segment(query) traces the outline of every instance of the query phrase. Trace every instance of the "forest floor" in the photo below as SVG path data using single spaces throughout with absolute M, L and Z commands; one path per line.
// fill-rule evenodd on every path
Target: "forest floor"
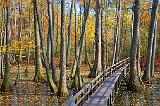
M 114 100 L 116 100 L 113 106 L 160 106 L 160 70 L 159 68 L 157 72 L 155 72 L 155 79 L 151 84 L 145 85 L 145 89 L 140 92 L 136 93 L 131 92 L 127 91 L 127 89 L 125 84 L 124 81 L 121 87 L 120 86 L 119 94 L 118 92 L 116 99 Z
M 53 95 L 50 91 L 50 87 L 49 89 L 48 83 L 44 82 L 40 83 L 37 83 L 33 82 L 35 66 L 29 66 L 28 70 L 29 70 L 28 76 L 26 76 L 25 71 L 25 65 L 22 65 L 20 68 L 19 77 L 20 75 L 19 80 L 16 86 L 12 86 L 12 87 L 11 91 L 7 92 L 0 92 L 0 106 L 18 106 L 16 105 L 23 106 L 32 106 L 30 105 L 39 106 L 48 106 L 52 105 L 56 106 L 63 105 L 63 103 L 67 100 L 64 98 L 57 98 L 54 93 Z M 84 85 L 90 81 L 92 80 L 87 77 L 87 76 L 89 73 L 89 67 L 85 66 L 87 65 L 82 65 L 81 68 L 81 74 L 83 78 L 84 83 L 83 83 Z M 17 68 L 15 65 L 13 68 L 12 66 L 10 73 L 10 77 L 12 84 L 13 85 L 16 79 Z M 71 68 L 67 68 L 67 77 L 70 77 L 69 76 L 71 71 L 69 69 Z M 45 69 L 44 67 L 41 72 L 43 73 L 46 79 L 46 74 Z M 57 76 L 59 79 L 60 71 L 60 70 L 57 70 Z M 70 79 L 67 84 L 69 86 L 71 83 Z M 0 84 L 2 83 L 2 79 L 0 79 Z M 66 78 L 68 79 L 70 78 Z
M 40 83 L 37 83 L 33 82 L 34 75 L 35 71 L 35 67 L 33 66 L 29 66 L 28 70 L 29 70 L 28 76 L 26 76 L 25 71 L 25 67 L 26 67 L 23 63 L 20 67 L 19 81 L 18 82 L 16 86 L 12 86 L 12 90 L 8 92 L 0 92 L 0 106 L 32 106 L 30 105 L 37 106 L 61 106 L 65 104 L 66 98 L 59 98 L 54 94 L 50 92 L 50 87 L 49 89 L 48 83 L 44 82 Z M 116 99 L 114 106 L 145 106 L 143 105 L 150 106 L 160 106 L 160 69 L 159 67 L 159 72 L 156 72 L 156 80 L 151 85 L 147 85 L 146 89 L 143 91 L 139 93 L 134 93 L 126 91 L 126 87 L 125 86 L 121 86 L 120 91 Z M 89 67 L 83 63 L 82 64 L 80 68 L 82 77 L 84 82 L 83 83 L 84 85 L 93 80 L 87 77 L 89 73 Z M 14 64 L 13 66 L 15 66 L 11 68 L 10 74 L 10 78 L 13 84 L 14 84 L 16 78 L 17 68 Z M 68 67 L 67 70 L 67 86 L 70 87 L 71 81 L 69 80 L 69 76 L 71 72 L 71 70 L 70 72 L 71 67 Z M 46 78 L 46 75 L 45 68 L 43 68 L 41 72 L 42 72 Z M 57 70 L 57 76 L 59 79 L 60 71 L 60 70 Z M 0 86 L 2 82 L 2 79 L 0 79 Z M 55 64 L 58 64 L 58 60 L 57 63 Z

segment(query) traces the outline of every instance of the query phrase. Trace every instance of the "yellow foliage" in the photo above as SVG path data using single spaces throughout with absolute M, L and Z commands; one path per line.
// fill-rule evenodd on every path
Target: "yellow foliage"
M 151 6 L 151 5 L 148 1 L 146 2 L 142 2 L 142 8 L 150 8 Z
M 87 22 L 86 33 L 86 35 L 87 39 L 88 39 L 92 42 L 94 40 L 95 32 L 95 19 L 91 17 L 90 17 Z
M 113 28 L 116 24 L 116 18 L 111 16 L 112 17 L 107 17 L 106 23 L 109 28 Z
M 141 21 L 145 23 L 151 22 L 150 21 L 151 17 L 149 12 L 150 11 L 146 10 L 142 12 L 141 17 Z

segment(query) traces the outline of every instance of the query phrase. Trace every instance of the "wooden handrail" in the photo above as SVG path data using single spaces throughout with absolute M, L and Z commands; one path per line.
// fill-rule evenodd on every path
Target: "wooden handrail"
M 86 84 L 81 90 L 74 95 L 75 96 L 70 97 L 70 100 L 69 105 L 71 106 L 71 104 L 77 105 L 81 104 L 82 101 L 86 99 L 89 99 L 85 97 L 88 97 L 93 93 L 97 86 L 98 87 L 101 83 L 102 85 L 102 83 L 106 78 L 110 78 L 108 77 L 112 75 L 112 73 L 113 73 L 124 66 L 125 64 L 126 66 L 129 62 L 129 58 L 128 58 L 126 59 L 125 59 L 115 64 L 110 67 L 99 73 L 97 77 L 93 79 L 90 83 Z

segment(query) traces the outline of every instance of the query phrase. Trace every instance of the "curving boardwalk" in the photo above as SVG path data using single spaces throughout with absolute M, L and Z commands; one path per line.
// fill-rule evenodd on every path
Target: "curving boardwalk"
M 117 93 L 120 86 L 120 82 L 125 78 L 129 71 L 129 59 L 125 59 L 114 65 L 108 68 L 102 72 L 94 79 L 88 84 L 81 89 L 77 94 L 70 98 L 70 102 L 69 106 L 78 106 L 76 105 L 85 106 L 111 106 L 113 103 Z

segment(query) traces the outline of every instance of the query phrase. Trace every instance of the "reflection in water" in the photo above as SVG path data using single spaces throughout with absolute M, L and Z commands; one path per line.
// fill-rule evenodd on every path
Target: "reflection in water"
M 126 87 L 124 86 L 121 87 L 116 99 L 116 100 L 113 106 L 160 106 L 160 74 L 158 72 L 157 76 L 159 76 L 159 78 L 158 79 L 154 81 L 152 86 L 147 87 L 147 89 L 139 93 L 137 93 L 127 92 Z

